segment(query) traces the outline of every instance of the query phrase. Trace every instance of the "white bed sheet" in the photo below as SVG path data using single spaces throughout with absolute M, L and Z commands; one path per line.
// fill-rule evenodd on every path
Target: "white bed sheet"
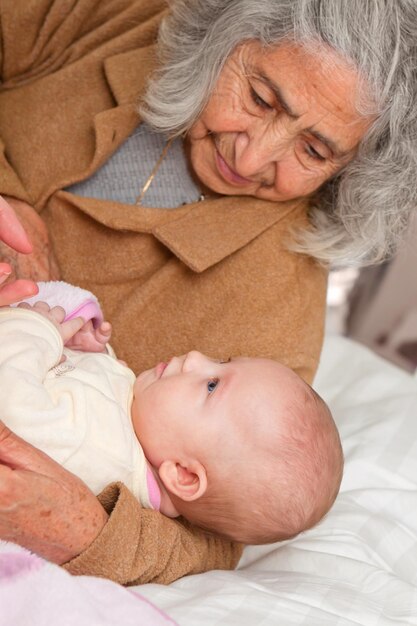
M 24 626 L 57 623 L 76 626 L 134 624 L 147 626 L 172 623 L 168 615 L 181 626 L 257 626 L 270 625 L 291 626 L 417 626 L 417 378 L 394 367 L 357 344 L 339 337 L 327 337 L 315 387 L 329 403 L 341 433 L 346 462 L 341 492 L 332 510 L 317 527 L 288 542 L 267 546 L 246 548 L 237 572 L 212 572 L 182 579 L 168 587 L 147 585 L 128 590 L 109 582 L 87 577 L 73 578 L 56 566 L 49 564 L 10 544 L 0 543 L 0 625 Z M 164 612 L 144 603 L 144 597 Z

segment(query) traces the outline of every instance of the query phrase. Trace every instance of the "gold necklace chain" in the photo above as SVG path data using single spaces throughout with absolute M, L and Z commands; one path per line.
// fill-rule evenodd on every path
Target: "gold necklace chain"
M 140 193 L 136 199 L 135 205 L 140 206 L 144 197 L 152 183 L 159 169 L 171 146 L 174 140 L 174 136 L 168 140 L 163 149 L 150 175 L 143 186 Z

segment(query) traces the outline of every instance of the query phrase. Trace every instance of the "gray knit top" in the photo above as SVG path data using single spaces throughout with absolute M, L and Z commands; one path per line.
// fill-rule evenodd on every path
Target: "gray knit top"
M 160 133 L 156 133 L 145 124 L 141 124 L 129 138 L 125 141 L 105 164 L 94 174 L 86 180 L 69 186 L 66 190 L 77 195 L 117 201 L 129 204 L 134 204 L 157 162 L 166 144 L 166 137 Z M 173 208 L 189 203 L 196 202 L 200 198 L 201 192 L 189 173 L 188 167 L 181 138 L 176 138 L 170 147 L 141 203 L 144 206 L 158 208 Z

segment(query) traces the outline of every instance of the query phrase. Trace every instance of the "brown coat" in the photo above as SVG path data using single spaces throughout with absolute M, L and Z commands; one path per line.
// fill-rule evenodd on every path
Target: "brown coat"
M 137 372 L 173 355 L 196 348 L 212 356 L 260 355 L 281 360 L 311 382 L 317 365 L 321 346 L 325 304 L 326 272 L 312 260 L 286 250 L 291 228 L 307 225 L 305 201 L 276 204 L 245 197 L 222 197 L 170 210 L 140 208 L 115 202 L 83 198 L 61 191 L 66 186 L 89 176 L 103 164 L 140 122 L 135 107 L 154 63 L 154 39 L 165 3 L 161 0 L 77 0 L 38 0 L 34 3 L 0 0 L 0 192 L 32 203 L 46 220 L 63 278 L 95 292 L 114 328 L 112 343 L 117 352 Z M 235 565 L 239 549 L 167 519 L 155 513 L 141 511 L 123 489 L 119 499 L 111 489 L 106 493 L 115 507 L 108 525 L 90 549 L 66 566 L 72 572 L 104 575 L 125 583 L 139 581 L 169 582 L 182 574 Z M 131 520 L 135 508 L 137 520 Z

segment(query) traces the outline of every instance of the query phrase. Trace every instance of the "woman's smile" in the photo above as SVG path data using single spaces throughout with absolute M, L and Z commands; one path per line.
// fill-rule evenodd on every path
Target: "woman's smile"
M 245 186 L 252 183 L 252 181 L 248 179 L 241 176 L 231 168 L 223 158 L 216 148 L 215 159 L 218 171 L 220 175 L 224 178 L 226 182 L 231 184 L 241 186 Z

